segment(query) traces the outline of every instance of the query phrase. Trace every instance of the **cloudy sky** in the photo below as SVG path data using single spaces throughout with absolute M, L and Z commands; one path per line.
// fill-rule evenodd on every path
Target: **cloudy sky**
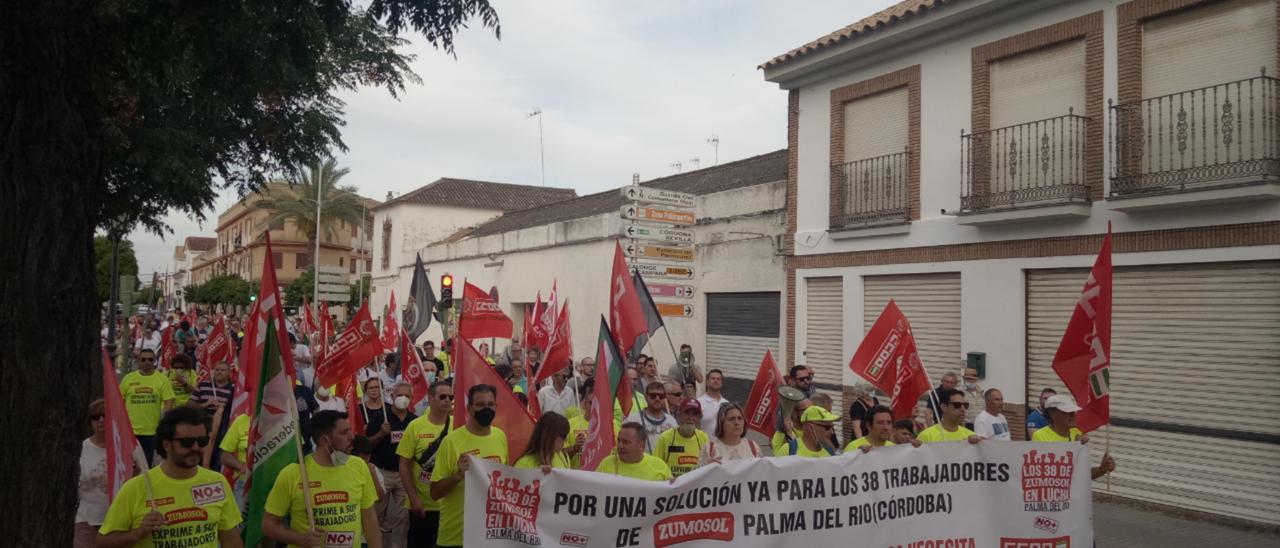
M 352 172 L 344 182 L 357 186 L 363 196 L 384 200 L 388 192 L 405 193 L 443 176 L 540 185 L 538 121 L 526 116 L 536 107 L 542 110 L 547 186 L 570 187 L 583 194 L 625 185 L 636 172 L 645 180 L 675 173 L 679 161 L 685 170 L 713 165 L 716 151 L 706 140 L 718 135 L 720 163 L 781 149 L 786 146 L 786 93 L 764 80 L 757 64 L 892 4 L 894 0 L 808 0 L 801 2 L 754 0 L 656 0 L 645 2 L 610 0 L 492 0 L 501 20 L 501 40 L 495 39 L 491 31 L 473 28 L 458 35 L 457 60 L 417 40 L 409 49 L 418 58 L 412 65 L 424 83 L 409 88 L 397 101 L 378 88 L 347 94 L 345 141 L 350 150 L 336 156 Z M 175 231 L 164 239 L 138 231 L 132 235 L 143 281 L 170 264 L 174 245 L 189 235 L 214 235 L 216 212 L 210 211 L 203 226 L 182 215 L 169 215 L 168 223 Z M 215 207 L 220 212 L 236 198 L 226 191 Z

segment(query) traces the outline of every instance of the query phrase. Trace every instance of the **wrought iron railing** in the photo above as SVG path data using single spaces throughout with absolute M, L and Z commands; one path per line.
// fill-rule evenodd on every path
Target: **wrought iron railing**
M 904 151 L 831 166 L 831 183 L 844 189 L 844 212 L 833 219 L 833 224 L 842 227 L 855 227 L 910 221 L 910 211 L 908 202 L 909 152 Z
M 1085 149 L 1090 118 L 1074 114 L 1070 109 L 1067 115 L 969 134 L 962 133 L 961 213 L 969 213 L 1087 201 Z
M 1112 145 L 1111 197 L 1137 196 L 1277 180 L 1280 175 L 1280 98 L 1277 94 L 1279 79 L 1267 76 L 1264 69 L 1258 77 L 1109 106 Z

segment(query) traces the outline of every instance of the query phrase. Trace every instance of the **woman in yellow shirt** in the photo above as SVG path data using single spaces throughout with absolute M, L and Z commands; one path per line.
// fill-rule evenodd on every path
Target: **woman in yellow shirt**
M 552 468 L 567 469 L 571 468 L 568 456 L 564 449 L 565 443 L 570 431 L 569 421 L 563 416 L 555 412 L 547 412 L 540 417 L 531 435 L 527 446 L 520 457 L 514 462 L 514 467 L 530 469 L 535 468 L 541 468 L 544 473 L 549 473 Z

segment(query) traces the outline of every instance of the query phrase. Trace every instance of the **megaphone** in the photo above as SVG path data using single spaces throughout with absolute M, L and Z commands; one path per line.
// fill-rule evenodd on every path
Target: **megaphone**
M 779 415 L 777 423 L 776 430 L 780 432 L 784 431 L 786 418 L 790 417 L 798 403 L 806 398 L 804 392 L 794 387 L 784 385 L 777 388 L 781 399 L 779 407 Z

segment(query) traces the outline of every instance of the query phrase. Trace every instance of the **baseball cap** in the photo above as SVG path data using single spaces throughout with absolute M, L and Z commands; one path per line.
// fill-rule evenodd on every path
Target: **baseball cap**
M 702 413 L 702 408 L 699 402 L 695 399 L 685 399 L 681 401 L 679 408 L 680 412 L 687 412 L 691 411 L 700 414 Z
M 816 422 L 832 422 L 839 419 L 839 415 L 831 412 L 819 405 L 810 405 L 803 413 L 801 417 L 801 423 Z
M 1071 395 L 1065 394 L 1060 394 L 1049 397 L 1046 401 L 1045 409 L 1057 409 L 1063 412 L 1076 412 L 1082 409 L 1075 401 Z

